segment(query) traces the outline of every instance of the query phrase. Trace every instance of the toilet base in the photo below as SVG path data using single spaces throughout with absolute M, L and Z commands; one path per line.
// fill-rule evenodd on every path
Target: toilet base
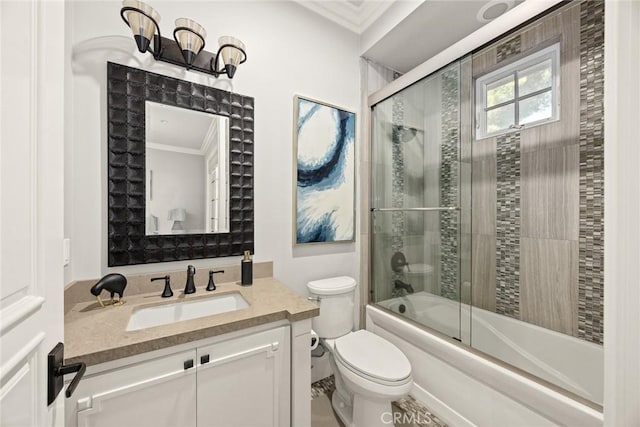
M 370 400 L 358 395 L 353 395 L 353 407 L 341 397 L 340 393 L 334 392 L 332 398 L 332 407 L 342 422 L 347 427 L 393 427 L 393 413 L 390 401 Z
M 353 414 L 353 407 L 340 396 L 340 394 L 334 391 L 332 398 L 332 405 L 333 409 L 343 423 L 345 427 L 354 427 L 352 416 Z

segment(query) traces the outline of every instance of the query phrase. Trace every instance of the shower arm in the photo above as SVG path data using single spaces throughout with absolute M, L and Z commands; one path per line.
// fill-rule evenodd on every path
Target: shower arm
M 371 208 L 371 212 L 384 211 L 458 211 L 462 208 L 458 207 L 418 207 L 416 208 Z

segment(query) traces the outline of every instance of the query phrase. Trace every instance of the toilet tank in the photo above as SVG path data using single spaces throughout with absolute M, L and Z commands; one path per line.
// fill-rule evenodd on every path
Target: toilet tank
M 352 331 L 354 323 L 353 316 L 354 311 L 356 280 L 347 276 L 336 277 L 312 281 L 306 284 L 311 297 L 318 299 L 317 303 L 320 309 L 320 315 L 312 319 L 312 327 L 320 338 L 336 338 L 347 334 Z

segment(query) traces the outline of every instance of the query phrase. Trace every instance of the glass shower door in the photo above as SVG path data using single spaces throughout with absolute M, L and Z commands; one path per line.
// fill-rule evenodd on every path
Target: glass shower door
M 371 252 L 372 302 L 384 308 L 456 339 L 461 340 L 460 258 L 460 64 L 458 61 L 373 106 L 372 169 Z

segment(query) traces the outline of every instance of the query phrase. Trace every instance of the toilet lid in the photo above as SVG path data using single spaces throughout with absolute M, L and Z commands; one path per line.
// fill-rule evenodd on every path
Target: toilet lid
M 411 375 L 411 366 L 408 360 L 401 350 L 388 341 L 365 330 L 360 330 L 335 340 L 335 351 L 342 362 L 354 370 L 370 377 L 385 381 L 393 382 L 405 380 Z
M 338 295 L 353 291 L 356 286 L 356 280 L 347 276 L 339 276 L 341 277 L 336 277 L 312 281 L 307 284 L 308 289 L 313 293 L 317 295 Z

